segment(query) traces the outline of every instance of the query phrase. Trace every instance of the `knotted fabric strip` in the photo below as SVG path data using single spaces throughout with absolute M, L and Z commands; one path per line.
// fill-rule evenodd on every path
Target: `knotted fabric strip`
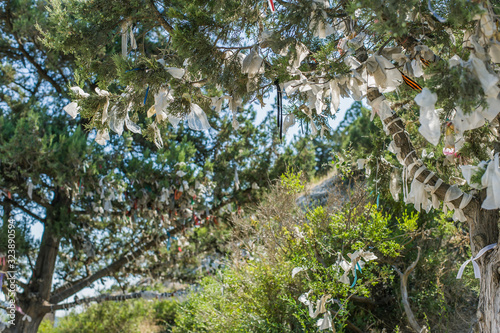
M 429 175 L 426 178 L 423 183 L 425 185 L 429 184 L 428 183 L 432 178 L 435 175 L 434 172 L 430 171 Z
M 443 183 L 442 179 L 439 178 L 436 182 L 434 186 L 431 190 L 431 198 L 434 209 L 438 209 L 440 205 L 440 203 L 439 199 L 435 193 L 440 187 Z
M 481 277 L 479 265 L 475 262 L 478 259 L 488 251 L 496 247 L 498 243 L 494 243 L 487 246 L 481 249 L 475 257 L 472 257 L 463 263 L 459 270 L 456 279 L 461 279 L 463 272 L 465 268 L 469 262 L 472 262 L 474 271 L 475 278 L 476 278 L 480 279 Z
M 413 153 L 417 153 L 413 149 L 411 152 L 406 155 L 402 162 L 403 168 L 402 172 L 403 186 L 403 198 L 406 203 L 408 191 L 408 187 L 407 183 L 408 179 L 408 175 L 412 170 L 414 166 L 417 162 L 415 162 L 411 164 L 407 167 L 406 165 L 406 161 L 409 156 Z
M 427 169 L 425 165 L 421 165 L 417 171 L 415 172 L 411 186 L 411 190 L 408 195 L 406 203 L 413 203 L 416 210 L 420 212 L 421 208 L 428 212 L 432 208 L 431 202 L 428 198 L 428 195 L 426 191 L 424 183 L 420 182 L 418 179 L 421 173 Z M 417 162 L 413 163 L 416 164 Z
M 454 212 L 453 218 L 455 221 L 466 222 L 467 220 L 465 214 L 463 213 L 463 209 L 469 204 L 473 196 L 469 194 L 464 192 L 462 198 L 461 202 L 458 208 L 455 209 L 455 214 Z
M 398 117 L 397 117 L 391 121 L 387 124 L 383 123 L 385 127 L 384 126 L 384 131 L 385 129 L 387 135 L 389 135 L 390 134 L 389 129 L 390 126 L 394 124 L 395 125 L 396 125 L 399 130 L 393 134 L 392 135 L 394 141 L 394 138 L 397 134 L 405 132 L 405 131 L 406 130 L 395 123 L 399 120 L 402 120 Z
M 446 213 L 448 209 L 452 210 L 456 208 L 455 207 L 452 202 L 453 201 L 459 198 L 462 193 L 462 191 L 458 188 L 457 184 L 449 187 L 446 193 L 444 198 L 444 202 L 443 211 Z

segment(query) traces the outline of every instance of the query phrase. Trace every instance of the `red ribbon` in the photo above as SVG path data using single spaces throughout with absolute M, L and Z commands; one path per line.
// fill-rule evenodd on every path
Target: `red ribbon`
M 273 0 L 268 0 L 269 5 L 271 10 L 274 14 L 275 11 L 275 8 Z

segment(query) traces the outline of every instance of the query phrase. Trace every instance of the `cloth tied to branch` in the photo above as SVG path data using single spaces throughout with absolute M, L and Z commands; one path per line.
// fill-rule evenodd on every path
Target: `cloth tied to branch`
M 316 310 L 314 310 L 314 306 L 312 302 L 308 300 L 308 296 L 312 291 L 311 289 L 310 291 L 301 295 L 298 300 L 305 305 L 308 306 L 310 318 L 316 318 L 318 315 L 326 312 L 326 310 L 325 306 L 328 301 L 331 297 L 331 295 L 324 295 L 319 299 L 317 300 L 316 305 Z
M 419 131 L 427 140 L 435 146 L 439 143 L 440 133 L 440 124 L 439 117 L 436 111 L 434 106 L 437 101 L 437 94 L 433 93 L 427 88 L 423 88 L 422 92 L 417 95 L 414 100 L 420 107 L 420 121 L 421 125 Z
M 98 96 L 104 97 L 106 98 L 105 103 L 103 109 L 102 117 L 101 118 L 102 124 L 104 124 L 108 117 L 109 98 L 110 94 L 108 91 L 99 89 L 100 88 L 96 87 L 95 90 Z
M 204 130 L 210 129 L 211 127 L 209 123 L 206 115 L 204 111 L 196 104 L 192 103 L 191 102 L 190 107 L 191 112 L 189 113 L 187 117 L 188 125 L 191 129 L 199 131 Z
M 390 191 L 392 196 L 395 201 L 399 201 L 399 194 L 401 191 L 401 178 L 396 168 L 394 168 L 391 174 L 391 178 L 389 186 Z
M 487 164 L 484 160 L 477 165 L 478 166 L 470 165 L 461 165 L 460 167 L 464 178 L 471 187 L 479 190 L 483 188 L 482 185 L 483 184 L 472 182 L 472 178 L 474 175 L 479 173 L 486 169 Z
M 154 136 L 154 140 L 153 140 L 158 149 L 161 149 L 163 146 L 163 139 L 162 141 L 161 133 L 157 125 L 156 121 L 153 121 L 149 127 L 152 129 Z
M 472 195 L 465 193 L 459 189 L 457 185 L 451 185 L 448 189 L 445 195 L 444 201 L 443 210 L 446 213 L 448 209 L 452 210 L 454 209 L 455 211 L 453 215 L 453 220 L 455 221 L 466 222 L 467 220 L 463 212 L 463 210 L 470 202 L 472 198 Z M 452 202 L 460 197 L 462 195 L 461 203 L 460 201 L 459 207 L 455 207 Z
M 307 267 L 303 266 L 301 267 L 295 267 L 292 271 L 292 278 L 294 278 L 296 274 L 297 274 L 302 271 L 307 270 Z
M 255 77 L 258 74 L 264 73 L 263 58 L 259 55 L 258 51 L 258 47 L 257 45 L 252 48 L 247 56 L 243 59 L 242 68 L 241 70 L 243 74 L 248 74 L 248 77 L 251 78 Z
M 310 52 L 305 45 L 301 43 L 297 43 L 295 46 L 296 57 L 295 58 L 291 58 L 290 61 L 291 68 L 290 72 L 294 72 L 292 71 L 295 70 L 300 67 L 301 62 L 307 57 Z
M 323 39 L 329 36 L 335 32 L 335 29 L 326 21 L 327 17 L 327 12 L 326 14 L 325 8 L 330 8 L 330 4 L 328 0 L 313 0 L 312 6 L 313 10 L 311 13 L 311 19 L 309 29 L 313 31 L 313 35 L 318 38 Z
M 406 204 L 413 203 L 415 208 L 419 213 L 421 208 L 428 213 L 432 207 L 432 203 L 429 199 L 427 193 L 425 189 L 425 184 L 419 181 L 418 181 L 417 177 L 427 168 L 423 164 L 415 173 L 411 186 L 411 190 L 406 199 Z
M 181 120 L 181 118 L 175 116 L 170 114 L 166 110 L 170 104 L 175 100 L 171 93 L 169 89 L 165 88 L 160 88 L 158 92 L 154 95 L 155 103 L 150 109 L 147 116 L 151 117 L 156 113 L 156 121 L 159 123 L 166 119 L 171 123 L 174 128 L 178 126 L 178 125 Z
M 499 153 L 496 153 L 493 160 L 489 162 L 485 172 L 481 180 L 482 186 L 486 188 L 486 198 L 483 202 L 481 208 L 491 210 L 500 208 L 500 172 L 499 157 Z
M 312 112 L 309 108 L 305 107 L 304 107 L 300 109 L 302 109 L 303 113 L 307 115 L 310 121 L 311 129 L 311 136 L 315 137 L 318 133 L 317 127 L 315 126 L 312 115 Z
M 103 145 L 107 142 L 106 141 L 110 140 L 109 132 L 107 128 L 106 128 L 102 130 L 98 130 L 95 140 L 99 145 Z
M 481 278 L 480 269 L 479 265 L 475 262 L 488 251 L 494 249 L 497 245 L 497 243 L 494 243 L 487 246 L 481 249 L 475 257 L 471 257 L 471 259 L 469 259 L 462 264 L 458 272 L 456 279 L 461 279 L 465 268 L 468 264 L 470 262 L 472 262 L 474 271 L 475 278 L 479 279 Z
M 365 67 L 365 70 L 362 76 L 364 78 L 368 77 L 367 84 L 368 82 L 368 87 L 378 87 L 382 93 L 391 92 L 395 90 L 403 81 L 402 75 L 399 71 L 389 60 L 382 56 L 378 55 L 373 55 L 364 63 Z
M 351 272 L 355 278 L 354 284 L 350 287 L 353 287 L 357 279 L 356 270 L 357 269 L 361 271 L 365 263 L 360 259 L 362 258 L 366 261 L 374 260 L 378 258 L 371 252 L 360 250 L 358 250 L 353 253 L 349 253 L 347 254 L 351 261 L 350 263 L 343 258 L 340 254 L 338 259 L 336 265 L 341 267 L 344 271 L 344 274 L 339 278 L 340 282 L 350 285 L 350 281 L 348 277 L 349 272 Z
M 340 101 L 340 90 L 337 81 L 333 80 L 332 79 L 329 83 L 329 88 L 331 100 L 330 105 L 330 110 L 332 115 L 334 115 L 337 111 L 339 107 Z
M 122 39 L 121 43 L 122 51 L 122 57 L 126 57 L 128 53 L 128 42 L 130 36 L 130 38 L 131 49 L 137 49 L 137 46 L 135 38 L 132 29 L 131 30 L 132 22 L 129 20 L 125 20 L 121 25 L 121 35 Z
M 77 102 L 71 102 L 62 109 L 69 114 L 73 119 L 75 119 L 80 109 Z M 83 98 L 87 98 L 91 95 L 83 91 L 80 87 L 76 86 L 70 88 L 71 91 L 78 96 Z
M 375 113 L 376 114 L 378 114 L 382 121 L 384 128 L 385 131 L 388 132 L 388 125 L 386 126 L 384 122 L 384 120 L 393 115 L 393 112 L 390 107 L 385 97 L 382 95 L 377 98 L 369 103 L 369 104 L 372 108 L 372 112 L 370 120 L 373 121 Z M 393 122 L 397 121 L 395 119 Z

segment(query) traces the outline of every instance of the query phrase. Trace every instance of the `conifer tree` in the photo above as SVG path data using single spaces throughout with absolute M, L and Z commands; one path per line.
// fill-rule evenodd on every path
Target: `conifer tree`
M 478 320 L 481 332 L 500 332 L 500 319 L 496 309 L 500 308 L 499 284 L 500 250 L 498 246 L 498 182 L 499 140 L 498 136 L 500 37 L 498 30 L 499 3 L 487 0 L 471 1 L 382 1 L 378 0 L 338 1 L 313 0 L 309 1 L 280 0 L 258 1 L 99 1 L 85 2 L 53 0 L 50 7 L 53 27 L 44 31 L 46 44 L 78 58 L 80 82 L 94 76 L 103 88 L 113 85 L 130 94 L 120 99 L 122 104 L 141 100 L 147 89 L 154 95 L 167 88 L 173 99 L 166 107 L 154 105 L 155 125 L 164 130 L 163 114 L 183 119 L 204 118 L 198 107 L 205 113 L 214 114 L 210 107 L 218 108 L 222 97 L 233 114 L 238 114 L 240 105 L 265 98 L 276 89 L 284 91 L 295 107 L 283 122 L 289 123 L 292 117 L 308 120 L 314 135 L 326 128 L 326 119 L 336 113 L 340 96 L 350 96 L 357 100 L 365 98 L 372 108 L 372 113 L 391 138 L 390 150 L 398 157 L 391 160 L 402 165 L 403 199 L 420 210 L 439 209 L 454 210 L 453 219 L 468 224 L 474 265 L 481 282 Z M 103 130 L 114 127 L 114 122 L 106 123 L 98 103 L 101 98 L 94 94 L 86 99 L 74 97 L 90 126 Z M 434 162 L 424 164 L 419 157 L 424 149 L 434 152 Z M 115 113 L 119 119 L 126 118 L 126 112 Z M 129 44 L 132 34 L 137 42 Z M 144 109 L 144 114 L 150 108 L 151 102 Z
M 16 314 L 7 332 L 35 332 L 44 316 L 48 313 L 85 303 L 85 299 L 66 303 L 70 297 L 106 278 L 114 279 L 126 291 L 129 278 L 150 276 L 177 281 L 194 282 L 201 259 L 223 253 L 224 217 L 233 214 L 245 203 L 256 201 L 262 190 L 283 167 L 277 163 L 279 138 L 269 117 L 258 128 L 255 122 L 256 112 L 249 107 L 235 118 L 209 116 L 210 131 L 194 131 L 183 122 L 160 132 L 137 101 L 123 106 L 124 85 L 115 80 L 109 85 L 82 72 L 80 60 L 73 53 L 46 48 L 41 33 L 57 29 L 50 20 L 45 1 L 3 1 L 0 7 L 0 200 L 2 220 L 0 243 L 2 258 L 15 254 L 14 266 L 4 265 L 1 270 L 17 271 Z M 106 134 L 108 124 L 92 116 L 89 110 L 107 108 L 109 115 L 130 105 L 130 115 L 120 124 L 116 120 L 114 129 L 120 128 L 121 136 Z M 152 86 L 149 93 L 139 97 L 149 106 L 160 98 Z M 87 107 L 68 104 L 69 98 L 86 98 Z M 15 229 L 15 252 L 9 252 L 9 231 Z M 123 73 L 132 81 L 136 80 L 135 74 L 149 75 L 145 69 Z M 156 29 L 157 37 L 146 36 L 163 44 L 164 32 Z M 118 55 L 113 58 L 123 67 L 131 62 Z M 95 55 L 114 55 L 114 50 L 101 49 Z M 3 293 L 8 294 L 9 280 L 3 275 Z M 41 229 L 43 233 L 40 240 L 33 238 L 32 231 Z M 204 238 L 196 231 L 192 242 L 193 227 L 206 233 Z M 240 127 L 238 132 L 232 128 L 237 121 Z M 81 88 L 75 88 L 75 80 L 81 84 Z M 100 133 L 92 129 L 98 124 Z M 80 109 L 82 117 L 74 114 Z M 105 62 L 112 58 L 102 57 Z

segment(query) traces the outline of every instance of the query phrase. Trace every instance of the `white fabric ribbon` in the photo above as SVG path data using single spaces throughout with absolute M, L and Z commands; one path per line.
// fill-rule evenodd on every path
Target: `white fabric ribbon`
M 434 186 L 427 185 L 427 182 L 432 178 L 429 174 L 428 181 L 427 178 L 425 182 L 427 190 L 429 190 L 431 195 L 431 199 L 432 205 L 434 209 L 438 209 L 440 205 L 440 201 L 435 192 L 439 189 L 443 182 L 439 177 Z M 431 175 L 434 176 L 434 172 L 431 172 Z
M 476 256 L 469 259 L 462 264 L 459 270 L 456 278 L 460 280 L 462 276 L 465 268 L 469 262 L 472 262 L 474 271 L 475 278 L 481 279 L 480 269 L 479 265 L 475 262 L 478 259 L 488 251 L 491 250 L 497 246 L 497 243 L 494 243 L 487 246 L 480 250 Z
M 453 217 L 454 221 L 466 222 L 467 220 L 463 212 L 463 210 L 470 202 L 472 198 L 472 195 L 461 191 L 456 184 L 449 187 L 445 195 L 444 201 L 443 210 L 446 213 L 448 209 L 454 209 L 455 211 Z M 455 207 L 451 202 L 459 198 L 461 195 L 462 197 L 461 201 L 458 207 Z
M 365 68 L 364 72 L 367 73 L 362 76 L 368 78 L 367 82 L 369 87 L 378 87 L 381 92 L 384 93 L 394 91 L 403 81 L 401 73 L 399 71 L 389 60 L 382 56 L 378 55 L 372 55 L 365 63 Z
M 130 35 L 131 47 L 133 49 L 137 49 L 137 46 L 132 29 L 131 28 L 132 23 L 130 20 L 126 20 L 121 24 L 122 50 L 122 57 L 126 57 L 128 53 L 128 39 Z
M 209 123 L 206 115 L 199 105 L 192 103 L 191 103 L 190 107 L 191 111 L 188 115 L 187 117 L 188 125 L 191 129 L 199 131 L 210 129 L 211 127 Z
M 428 198 L 427 193 L 425 189 L 425 184 L 419 181 L 418 181 L 417 177 L 427 168 L 423 165 L 415 172 L 411 186 L 411 190 L 407 197 L 406 203 L 413 203 L 416 210 L 419 212 L 421 208 L 428 212 L 432 206 L 431 202 Z
M 243 74 L 248 74 L 248 77 L 251 78 L 255 77 L 256 75 L 264 72 L 263 59 L 258 52 L 258 46 L 254 46 L 246 57 L 243 59 L 242 68 L 241 70 Z
M 335 32 L 335 30 L 330 24 L 326 22 L 327 14 L 324 8 L 329 8 L 330 6 L 329 1 L 319 0 L 313 0 L 313 5 L 312 3 L 313 10 L 311 14 L 311 19 L 309 28 L 313 31 L 313 35 L 318 38 L 323 39 L 329 36 Z M 318 19 L 318 13 L 321 18 Z
M 399 175 L 396 168 L 395 167 L 391 174 L 391 178 L 389 187 L 392 196 L 395 201 L 399 201 L 399 194 L 401 191 L 401 187 Z
M 283 124 L 283 135 L 286 135 L 287 131 L 291 126 L 295 125 L 295 117 L 293 114 L 289 114 L 285 116 Z
M 100 130 L 98 130 L 95 140 L 99 145 L 103 145 L 107 142 L 106 141 L 110 140 L 109 132 L 107 128 L 106 129 Z
M 307 267 L 303 266 L 304 267 L 295 267 L 292 271 L 292 280 L 295 276 L 295 275 L 302 271 L 307 270 Z
M 497 86 L 499 80 L 498 76 L 493 74 L 488 71 L 483 61 L 478 58 L 473 54 L 470 55 L 470 60 L 472 64 L 474 70 L 482 86 L 484 92 L 487 97 L 491 97 L 496 98 L 500 90 Z
M 292 67 L 292 69 L 296 69 L 301 66 L 300 65 L 302 61 L 306 58 L 310 51 L 309 51 L 305 45 L 301 43 L 297 43 L 295 47 L 296 55 L 296 57 L 290 59 L 290 64 Z
M 408 177 L 411 172 L 413 168 L 418 162 L 418 161 L 411 163 L 407 168 L 406 163 L 406 161 L 410 155 L 414 153 L 416 156 L 416 154 L 415 150 L 413 150 L 401 161 L 400 161 L 403 166 L 402 172 L 403 188 L 403 198 L 405 202 L 407 201 L 408 193 L 408 186 L 407 181 L 408 183 Z
M 434 106 L 437 101 L 437 94 L 433 93 L 427 88 L 423 88 L 423 90 L 416 96 L 414 100 L 420 107 L 420 121 L 421 125 L 419 131 L 425 138 L 425 139 L 431 143 L 435 146 L 439 143 L 440 133 L 440 124 L 439 117 L 436 111 Z
M 105 124 L 103 123 L 107 120 L 108 116 L 109 98 L 110 94 L 108 91 L 99 89 L 100 88 L 96 87 L 95 90 L 98 96 L 105 97 L 106 99 L 103 109 L 102 118 L 102 123 Z
M 338 84 L 335 80 L 331 80 L 329 83 L 330 95 L 331 98 L 330 107 L 331 114 L 333 115 L 337 112 L 340 102 L 340 90 Z
M 161 149 L 163 146 L 163 141 L 161 135 L 161 133 L 157 125 L 156 121 L 153 121 L 150 126 L 153 131 L 154 135 L 154 142 L 158 149 Z
M 463 176 L 469 185 L 470 186 L 475 189 L 481 189 L 483 188 L 481 184 L 472 182 L 472 177 L 476 174 L 482 172 L 486 167 L 486 162 L 482 161 L 482 162 L 477 165 L 478 166 L 470 165 L 462 165 L 460 166 L 462 173 Z
M 315 125 L 312 117 L 312 113 L 311 110 L 306 107 L 301 109 L 303 110 L 302 111 L 307 115 L 310 120 L 311 128 L 311 136 L 316 137 L 318 133 L 317 129 Z
M 461 202 L 458 208 L 455 208 L 455 211 L 453 215 L 453 220 L 455 221 L 466 222 L 467 220 L 465 214 L 463 213 L 463 209 L 469 204 L 472 199 L 472 195 L 469 194 L 464 192 L 462 198 Z
M 451 210 L 455 209 L 455 206 L 450 202 L 457 199 L 458 199 L 462 193 L 462 191 L 458 188 L 457 184 L 449 187 L 445 195 L 443 209 L 443 210 L 446 214 L 449 208 Z
M 69 114 L 73 119 L 75 119 L 80 109 L 77 102 L 71 102 L 62 109 Z M 71 91 L 78 96 L 83 98 L 87 98 L 91 95 L 83 91 L 80 87 L 76 86 L 70 88 Z
M 326 311 L 324 317 L 325 318 L 322 318 L 317 321 L 317 325 L 319 328 L 319 330 L 330 330 L 332 327 L 332 320 L 331 316 L 330 311 Z
M 75 119 L 79 112 L 80 108 L 77 102 L 71 102 L 62 109 L 67 113 L 74 119 Z
M 491 210 L 500 208 L 500 172 L 499 153 L 496 153 L 493 160 L 489 162 L 485 172 L 481 180 L 483 187 L 486 187 L 487 191 L 487 195 L 485 200 L 483 202 L 481 208 Z

